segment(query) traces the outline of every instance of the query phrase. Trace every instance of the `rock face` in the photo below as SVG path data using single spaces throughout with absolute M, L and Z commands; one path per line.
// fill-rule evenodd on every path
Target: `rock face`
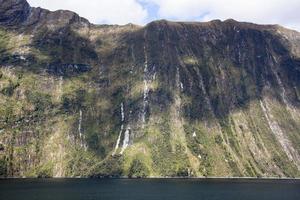
M 137 177 L 158 176 L 197 176 L 300 177 L 300 33 L 275 25 L 259 25 L 231 20 L 221 21 L 217 20 L 204 23 L 176 23 L 163 20 L 152 22 L 143 27 L 130 24 L 124 26 L 94 25 L 70 11 L 58 11 L 52 12 L 39 8 L 31 8 L 25 0 L 1 0 L 0 8 L 0 176 L 30 177 L 123 176 Z
M 9 26 L 18 25 L 24 21 L 28 16 L 30 11 L 30 7 L 26 0 L 9 0 L 11 1 L 5 0 L 1 0 L 0 3 L 1 6 L 0 11 L 1 14 L 0 19 L 0 24 L 2 25 Z

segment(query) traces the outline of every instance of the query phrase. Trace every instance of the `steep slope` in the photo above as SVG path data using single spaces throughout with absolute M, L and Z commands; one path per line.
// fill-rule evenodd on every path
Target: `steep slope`
M 300 33 L 275 25 L 258 25 L 231 20 L 200 23 L 171 22 L 163 20 L 150 23 L 144 27 L 129 24 L 124 26 L 94 25 L 70 11 L 60 11 L 52 12 L 39 8 L 31 8 L 25 0 L 0 0 L 0 176 L 30 177 L 121 176 L 141 177 L 150 176 L 227 176 L 300 177 Z

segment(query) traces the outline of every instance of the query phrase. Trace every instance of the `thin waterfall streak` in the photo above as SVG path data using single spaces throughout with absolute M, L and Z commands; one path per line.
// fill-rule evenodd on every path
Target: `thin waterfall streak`
M 122 123 L 121 128 L 121 129 L 119 133 L 119 134 L 115 147 L 114 151 L 112 155 L 114 156 L 116 153 L 119 147 L 120 142 L 122 133 L 123 131 L 123 127 L 124 127 Z
M 124 105 L 122 101 L 121 106 L 121 121 L 124 122 L 125 118 L 124 109 Z
M 80 142 L 81 148 L 83 146 L 82 143 L 82 129 L 81 131 L 82 127 L 82 111 L 80 108 L 79 115 L 79 120 L 78 129 Z
M 144 55 L 145 59 L 144 66 L 144 81 L 143 79 L 144 85 L 143 98 L 143 102 L 142 119 L 142 128 L 144 128 L 146 121 L 146 111 L 148 104 L 149 85 L 150 80 L 149 79 L 148 61 L 146 46 L 144 44 Z

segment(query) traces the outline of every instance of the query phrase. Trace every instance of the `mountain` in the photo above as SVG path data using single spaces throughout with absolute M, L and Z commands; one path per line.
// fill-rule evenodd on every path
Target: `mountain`
M 112 25 L 93 25 L 73 12 L 61 10 L 53 12 L 40 8 L 33 8 L 24 0 L 0 0 L 0 177 L 118 177 L 122 176 L 137 177 L 200 177 L 204 176 L 233 177 L 300 177 L 300 33 L 275 25 L 258 25 L 250 23 L 242 23 L 231 19 L 224 21 L 216 20 L 204 23 L 186 22 L 155 21 L 143 26 L 130 24 L 122 26 Z

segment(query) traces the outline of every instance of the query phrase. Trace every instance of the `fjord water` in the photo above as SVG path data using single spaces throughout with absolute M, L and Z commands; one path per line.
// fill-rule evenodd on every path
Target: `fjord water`
M 207 179 L 9 179 L 7 180 L 0 180 L 0 199 L 3 200 L 103 200 L 195 200 L 270 200 L 300 200 L 300 180 L 259 180 Z

